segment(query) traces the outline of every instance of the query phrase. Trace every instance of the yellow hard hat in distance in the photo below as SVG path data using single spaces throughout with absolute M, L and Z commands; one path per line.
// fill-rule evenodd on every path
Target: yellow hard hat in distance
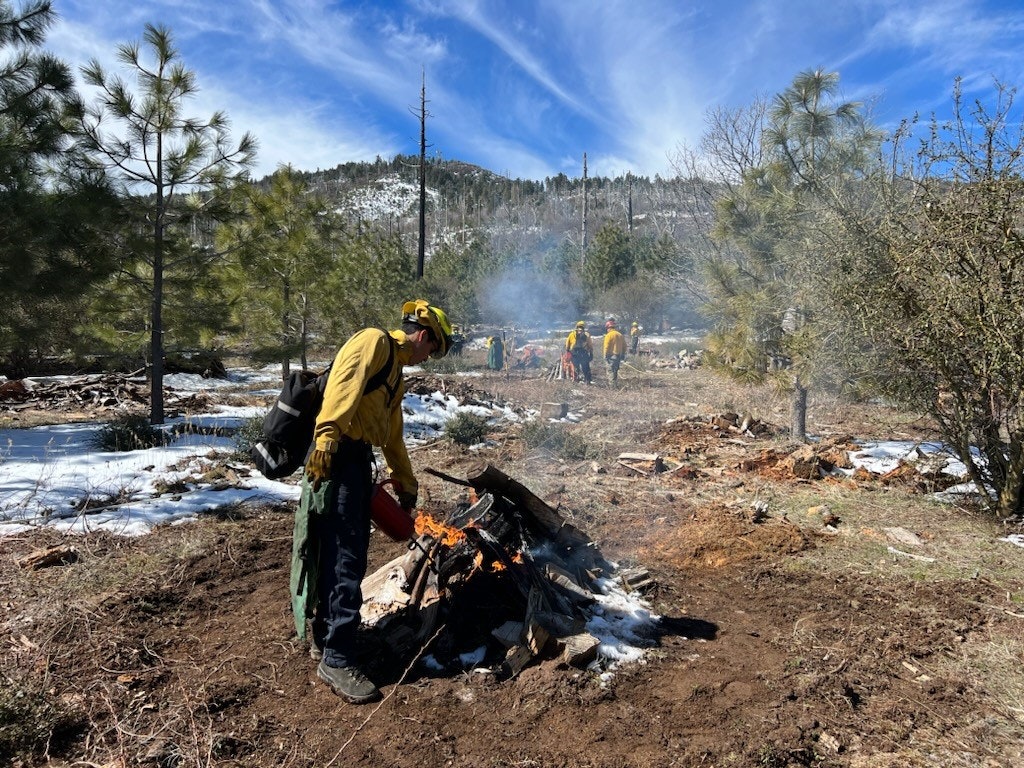
M 576 324 L 576 328 L 581 329 L 585 328 L 585 321 L 580 320 Z
M 426 300 L 420 299 L 405 302 L 402 307 L 403 322 L 412 322 L 427 328 L 437 342 L 437 348 L 430 356 L 438 360 L 446 355 L 451 346 L 452 340 L 452 327 L 445 312 L 441 309 L 430 305 Z

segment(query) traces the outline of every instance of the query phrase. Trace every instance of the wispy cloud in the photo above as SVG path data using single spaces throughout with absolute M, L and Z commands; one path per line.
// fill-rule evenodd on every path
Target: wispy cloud
M 224 108 L 238 131 L 251 130 L 261 141 L 259 174 L 287 161 L 305 169 L 417 150 L 420 82 L 426 76 L 431 150 L 513 175 L 538 178 L 561 171 L 578 175 L 583 151 L 588 152 L 592 173 L 668 173 L 668 156 L 682 143 L 697 145 L 706 111 L 715 105 L 740 106 L 783 89 L 797 72 L 817 65 L 840 71 L 844 96 L 870 103 L 882 124 L 947 107 L 954 77 L 965 76 L 968 87 L 984 94 L 994 76 L 1013 86 L 1024 81 L 1024 11 L 1015 0 L 840 0 L 825 5 L 816 0 L 693 0 L 389 0 L 237 0 L 228 3 L 188 0 L 56 0 L 64 19 L 48 38 L 49 48 L 76 65 L 94 57 L 112 66 L 117 43 L 140 39 L 146 21 L 171 27 L 187 67 L 196 71 L 201 91 L 195 105 L 198 114 Z

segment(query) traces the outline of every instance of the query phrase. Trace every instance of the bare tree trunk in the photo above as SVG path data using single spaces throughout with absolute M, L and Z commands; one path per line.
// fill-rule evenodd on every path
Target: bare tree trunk
M 151 328 L 150 421 L 152 425 L 159 425 L 164 423 L 163 381 L 164 359 L 162 319 L 163 270 L 164 200 L 162 154 L 162 136 L 158 136 L 156 146 L 156 210 L 154 220 L 153 285 L 151 300 Z
M 633 233 L 633 209 L 632 186 L 632 178 L 631 173 L 627 172 L 626 176 L 627 188 L 627 230 L 630 235 Z
M 586 259 L 588 212 L 587 175 L 587 157 L 584 151 L 583 156 L 582 189 L 582 212 L 581 235 L 581 263 L 585 262 Z
M 1020 516 L 1024 510 L 1024 435 L 1016 434 L 1011 437 L 1008 449 L 1009 458 L 1006 467 L 1006 476 L 1002 487 L 999 492 L 997 512 L 1001 519 Z
M 791 438 L 805 442 L 806 438 L 806 424 L 808 389 L 804 386 L 798 377 L 795 377 L 793 390 L 791 400 Z
M 302 293 L 302 307 L 303 309 L 300 320 L 300 343 L 301 365 L 303 370 L 308 370 L 308 294 Z
M 290 337 L 289 333 L 290 319 L 289 307 L 291 299 L 290 284 L 287 278 L 283 278 L 282 283 L 283 311 L 281 320 L 282 324 L 282 339 L 286 347 L 289 346 Z M 284 353 L 281 360 L 282 381 L 287 381 L 290 375 L 290 353 Z
M 425 166 L 426 162 L 426 141 L 425 128 L 426 116 L 425 83 L 425 70 L 422 75 L 420 115 L 420 128 L 419 189 L 419 219 L 417 265 L 417 278 L 422 279 L 424 275 L 425 258 L 426 216 L 425 212 L 426 202 Z

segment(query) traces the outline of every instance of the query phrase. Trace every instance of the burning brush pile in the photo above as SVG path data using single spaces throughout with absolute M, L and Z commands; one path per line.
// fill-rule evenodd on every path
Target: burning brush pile
M 422 652 L 421 662 L 434 671 L 452 673 L 471 669 L 488 671 L 500 679 L 513 677 L 534 659 L 557 659 L 574 666 L 605 670 L 615 662 L 640 658 L 642 647 L 653 645 L 659 623 L 639 596 L 652 583 L 645 570 L 623 572 L 603 558 L 594 543 L 520 483 L 490 465 L 474 468 L 465 481 L 434 472 L 435 476 L 473 488 L 475 502 L 458 508 L 441 521 L 422 513 L 416 522 L 417 536 L 406 553 L 370 575 L 363 581 L 362 623 L 400 659 L 410 660 Z

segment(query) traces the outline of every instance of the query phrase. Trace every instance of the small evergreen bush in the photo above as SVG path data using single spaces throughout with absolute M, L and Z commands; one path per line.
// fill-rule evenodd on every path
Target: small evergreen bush
M 150 424 L 148 418 L 138 415 L 124 415 L 106 424 L 96 435 L 93 441 L 93 446 L 98 450 L 110 452 L 118 452 L 145 449 L 154 447 L 164 444 L 164 433 Z
M 246 419 L 241 425 L 234 436 L 235 449 L 237 457 L 243 458 L 247 458 L 252 447 L 263 439 L 263 429 L 264 415 L 257 415 Z
M 460 412 L 446 422 L 444 432 L 447 437 L 457 444 L 467 446 L 476 444 L 483 441 L 488 431 L 487 419 L 482 416 L 466 412 Z
M 600 452 L 595 449 L 584 439 L 563 425 L 546 423 L 536 420 L 523 423 L 521 435 L 528 448 L 533 449 L 543 448 L 562 458 L 570 460 L 579 460 L 597 458 Z
M 35 763 L 33 757 L 42 755 L 52 745 L 57 745 L 80 729 L 84 724 L 78 714 L 58 703 L 49 692 L 34 686 L 24 687 L 16 680 L 6 674 L 4 685 L 0 691 L 0 754 L 14 758 L 11 765 L 21 765 Z

